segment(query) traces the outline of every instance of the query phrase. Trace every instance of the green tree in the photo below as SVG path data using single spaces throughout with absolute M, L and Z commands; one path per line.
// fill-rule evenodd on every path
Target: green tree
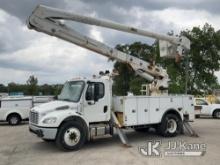
M 182 32 L 182 34 L 188 37 L 191 41 L 191 49 L 188 55 L 189 61 L 189 69 L 188 76 L 189 74 L 188 89 L 189 93 L 194 94 L 209 93 L 213 90 L 212 89 L 217 87 L 218 85 L 217 77 L 214 74 L 215 71 L 219 71 L 220 67 L 220 56 L 219 52 L 220 48 L 220 32 L 216 32 L 214 28 L 210 25 L 206 23 L 202 28 L 198 27 L 194 27 L 192 30 L 187 30 Z
M 13 82 L 9 82 L 7 86 L 5 86 L 4 90 L 0 88 L 0 92 L 6 92 L 10 93 L 17 92 L 23 92 L 25 96 L 26 95 L 28 94 L 27 85 L 23 84 L 18 84 Z
M 135 94 L 140 94 L 141 86 L 141 84 L 145 84 L 146 82 L 146 80 L 138 76 L 137 77 L 131 67 L 127 64 L 121 63 L 119 62 L 115 62 L 114 67 L 118 72 L 119 74 L 119 76 L 114 77 L 113 90 L 113 94 L 118 95 L 127 95 L 128 90 L 129 91 L 134 93 Z M 116 48 L 117 49 L 121 51 L 129 54 L 147 61 L 151 61 L 155 58 L 152 54 L 153 50 L 154 51 L 153 47 L 147 44 L 144 44 L 140 42 L 136 42 L 130 45 L 126 44 L 127 45 L 117 45 Z
M 60 94 L 63 87 L 63 85 L 59 84 L 55 84 L 57 85 L 53 85 L 53 93 L 51 93 L 52 95 L 57 96 Z
M 38 86 L 38 91 L 43 95 L 59 95 L 61 91 L 62 87 L 63 86 L 58 84 L 54 85 L 45 84 Z
M 124 52 L 150 62 L 155 61 L 157 65 L 160 65 L 167 70 L 170 79 L 171 79 L 169 87 L 169 93 L 184 93 L 185 89 L 186 75 L 187 72 L 188 78 L 188 94 L 195 94 L 210 93 L 214 88 L 218 88 L 219 86 L 217 79 L 213 72 L 220 70 L 220 56 L 219 52 L 220 48 L 220 31 L 216 32 L 212 26 L 206 23 L 202 28 L 194 26 L 192 30 L 186 30 L 181 32 L 181 34 L 187 36 L 191 41 L 191 50 L 187 53 L 187 57 L 183 58 L 179 63 L 175 63 L 173 59 L 168 59 L 160 58 L 159 53 L 159 48 L 158 41 L 151 45 L 144 44 L 139 42 L 136 42 L 130 45 L 117 45 L 116 48 Z M 141 85 L 147 82 L 142 78 L 135 76 L 134 72 L 128 66 L 128 65 L 117 62 L 114 65 L 114 69 L 118 70 L 120 76 L 114 77 L 113 89 L 113 93 L 118 95 L 126 95 L 129 90 L 135 94 L 140 94 Z
M 8 92 L 8 90 L 7 86 L 3 85 L 5 84 L 0 84 L 0 92 Z
M 33 75 L 32 75 L 28 78 L 27 82 L 28 90 L 28 94 L 30 95 L 34 95 L 38 94 L 38 89 L 37 91 L 38 87 L 37 85 L 38 83 L 38 79 Z

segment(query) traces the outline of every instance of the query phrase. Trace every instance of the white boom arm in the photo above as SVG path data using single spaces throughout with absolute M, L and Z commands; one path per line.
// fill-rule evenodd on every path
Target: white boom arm
M 163 68 L 153 65 L 149 63 L 131 55 L 124 53 L 108 46 L 100 42 L 88 37 L 83 35 L 60 22 L 59 20 L 70 20 L 87 24 L 99 26 L 113 29 L 126 32 L 149 37 L 155 38 L 160 40 L 167 41 L 171 44 L 175 45 L 177 50 L 176 50 L 179 55 L 183 55 L 184 51 L 190 49 L 190 42 L 185 36 L 177 37 L 163 35 L 139 29 L 108 21 L 107 21 L 70 13 L 50 7 L 39 5 L 33 12 L 28 21 L 28 27 L 37 31 L 43 32 L 47 34 L 52 35 L 80 46 L 96 52 L 101 54 L 105 56 L 130 65 L 137 74 L 151 82 L 154 80 L 156 80 L 158 88 L 163 89 L 168 89 L 168 84 L 169 78 L 166 72 Z

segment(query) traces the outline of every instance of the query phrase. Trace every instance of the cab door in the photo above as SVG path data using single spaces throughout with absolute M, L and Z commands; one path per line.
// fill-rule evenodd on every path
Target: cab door
M 209 115 L 210 111 L 210 106 L 209 105 L 205 100 L 201 99 L 196 99 L 196 104 L 197 106 L 201 106 L 201 114 L 208 115 Z
M 89 82 L 85 93 L 84 104 L 83 112 L 86 119 L 90 122 L 95 122 L 108 121 L 110 118 L 110 99 L 106 91 L 108 89 L 103 82 Z

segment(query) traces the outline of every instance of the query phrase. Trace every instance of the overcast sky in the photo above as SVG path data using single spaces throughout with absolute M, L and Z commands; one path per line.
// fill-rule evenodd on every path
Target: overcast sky
M 25 22 L 27 18 L 33 10 L 38 4 L 42 4 L 93 17 L 112 20 L 121 23 L 138 27 L 156 32 L 166 33 L 172 29 L 177 35 L 181 29 L 190 29 L 194 26 L 203 26 L 206 22 L 212 25 L 216 30 L 220 29 L 220 0 L 193 0 L 189 1 L 167 0 L 94 0 L 14 0 L 0 0 L 0 83 L 6 84 L 10 82 L 25 83 L 29 76 L 33 75 L 37 76 L 40 84 L 47 83 L 62 83 L 75 76 L 90 76 L 97 73 L 101 70 L 112 69 L 112 64 L 106 58 L 87 50 L 50 36 L 27 29 Z M 75 28 L 87 35 L 106 43 L 113 47 L 119 43 L 131 43 L 135 41 L 150 42 L 150 40 L 142 37 L 105 29 L 90 26 L 86 26 L 79 24 L 74 24 Z M 216 73 L 220 82 L 220 72 Z

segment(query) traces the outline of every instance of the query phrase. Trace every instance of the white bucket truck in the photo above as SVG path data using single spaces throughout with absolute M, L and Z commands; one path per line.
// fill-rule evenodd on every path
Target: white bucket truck
M 180 56 L 184 56 L 185 52 L 190 49 L 190 42 L 185 36 L 176 37 L 163 35 L 112 22 L 79 15 L 40 5 L 33 12 L 28 21 L 28 27 L 62 39 L 101 54 L 107 57 L 129 64 L 136 74 L 143 77 L 152 83 L 151 93 L 156 93 L 157 96 L 112 96 L 112 85 L 111 74 L 107 72 L 98 77 L 89 79 L 85 78 L 76 78 L 65 83 L 61 93 L 56 101 L 51 102 L 34 107 L 31 111 L 30 116 L 30 122 L 29 127 L 31 131 L 46 141 L 49 140 L 54 140 L 59 148 L 70 150 L 79 150 L 86 141 L 98 136 L 113 135 L 115 129 L 116 130 L 123 144 L 127 144 L 127 139 L 122 129 L 132 128 L 139 131 L 154 127 L 161 135 L 170 137 L 175 136 L 183 131 L 184 122 L 193 121 L 194 117 L 194 112 L 193 97 L 189 95 L 171 96 L 166 94 L 168 86 L 169 77 L 164 69 L 133 56 L 109 47 L 105 44 L 83 35 L 77 32 L 58 20 L 69 20 L 109 28 L 126 32 L 159 39 L 164 41 L 160 41 L 161 55 L 164 56 L 175 57 L 176 52 Z

